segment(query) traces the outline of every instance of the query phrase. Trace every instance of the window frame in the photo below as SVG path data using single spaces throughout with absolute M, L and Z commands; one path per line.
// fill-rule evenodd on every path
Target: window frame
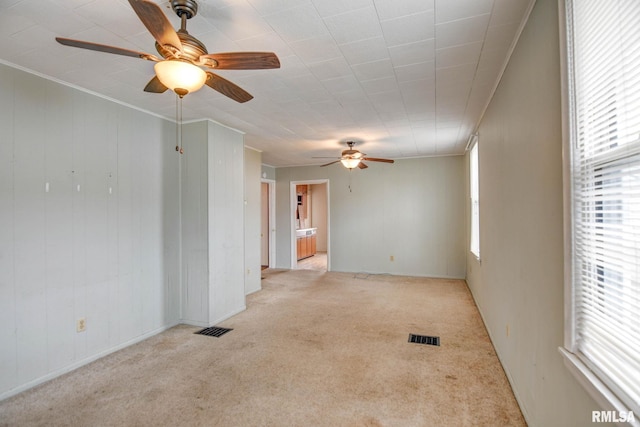
M 572 169 L 574 162 L 574 156 L 572 145 L 576 139 L 577 117 L 573 104 L 573 72 L 572 29 L 569 21 L 568 8 L 567 4 L 575 0 L 558 0 L 559 20 L 562 111 L 562 134 L 563 142 L 562 146 L 563 162 L 563 187 L 565 260 L 564 271 L 564 302 L 565 308 L 564 345 L 559 350 L 568 369 L 589 394 L 603 409 L 621 412 L 633 411 L 637 418 L 639 413 L 638 408 L 631 408 L 619 398 L 616 394 L 602 379 L 598 377 L 597 370 L 589 366 L 589 361 L 578 353 L 576 342 L 575 308 L 576 298 L 574 291 L 574 263 L 576 258 L 573 232 L 574 224 L 573 220 L 575 213 L 573 203 L 574 191 Z M 640 419 L 633 419 L 627 424 L 636 426 L 640 426 Z
M 478 134 L 473 134 L 470 139 L 468 151 L 469 153 L 469 185 L 470 207 L 470 219 L 469 242 L 469 250 L 480 262 L 480 230 L 479 187 L 480 183 L 479 164 L 479 153 Z

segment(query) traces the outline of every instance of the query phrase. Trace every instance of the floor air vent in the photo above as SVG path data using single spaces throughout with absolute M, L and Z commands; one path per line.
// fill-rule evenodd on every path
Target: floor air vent
M 429 345 L 440 346 L 440 337 L 409 334 L 409 338 L 408 342 Z
M 207 335 L 205 336 L 219 337 L 232 330 L 234 329 L 232 329 L 219 327 L 209 327 L 194 333 L 196 334 Z

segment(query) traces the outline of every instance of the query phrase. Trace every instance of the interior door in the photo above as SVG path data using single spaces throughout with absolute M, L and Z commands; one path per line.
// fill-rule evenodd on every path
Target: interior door
M 269 184 L 263 182 L 261 185 L 261 264 L 264 268 L 269 266 L 269 238 L 270 234 L 269 225 Z

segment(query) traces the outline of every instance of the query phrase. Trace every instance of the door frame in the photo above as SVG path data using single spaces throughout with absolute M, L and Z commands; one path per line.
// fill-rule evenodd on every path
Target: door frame
M 331 246 L 330 237 L 331 233 L 330 232 L 330 183 L 329 179 L 319 179 L 315 180 L 310 180 L 290 181 L 290 208 L 289 212 L 290 230 L 290 251 L 291 255 L 290 264 L 290 268 L 294 269 L 297 263 L 296 249 L 296 238 L 295 213 L 297 206 L 297 202 L 296 185 L 319 184 L 326 184 L 326 189 L 327 223 L 327 271 L 331 271 L 330 260 L 330 250 Z
M 276 207 L 275 200 L 276 194 L 275 187 L 276 181 L 274 180 L 262 178 L 260 183 L 266 183 L 268 186 L 268 252 L 269 268 L 275 268 L 276 264 L 276 238 L 275 205 Z

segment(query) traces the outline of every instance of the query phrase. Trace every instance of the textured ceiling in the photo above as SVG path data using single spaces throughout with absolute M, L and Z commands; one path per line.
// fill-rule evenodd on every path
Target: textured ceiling
M 245 144 L 263 152 L 263 163 L 275 166 L 322 164 L 312 156 L 338 156 L 348 139 L 360 143 L 355 147 L 371 156 L 393 158 L 461 154 L 490 97 L 533 0 L 200 0 L 198 14 L 187 23 L 188 32 L 205 44 L 210 53 L 234 51 L 274 51 L 280 59 L 281 69 L 247 71 L 223 70 L 215 72 L 250 92 L 255 99 L 241 105 L 206 87 L 183 98 L 184 121 L 208 118 L 245 133 Z M 175 95 L 168 91 L 163 94 L 148 94 L 142 90 L 153 75 L 153 62 L 59 45 L 53 38 L 61 36 L 155 54 L 154 40 L 125 0 L 1 0 L 0 5 L 0 57 L 2 61 L 105 96 L 173 120 L 176 108 Z M 167 1 L 157 0 L 176 29 L 180 24 Z

